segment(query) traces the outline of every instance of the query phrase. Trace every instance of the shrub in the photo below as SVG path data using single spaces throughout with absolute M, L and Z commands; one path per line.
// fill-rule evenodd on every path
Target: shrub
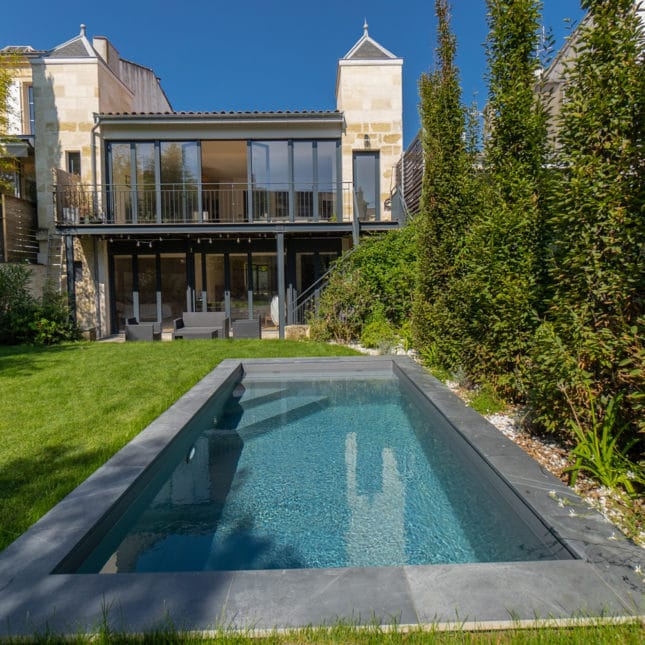
M 645 145 L 645 66 L 642 55 L 645 40 L 633 0 L 587 1 L 582 5 L 589 10 L 591 19 L 580 27 L 577 55 L 567 72 L 567 99 L 561 110 L 558 187 L 551 204 L 550 235 L 552 240 L 551 295 L 544 323 L 536 333 L 529 373 L 531 402 L 542 425 L 552 431 L 569 427 L 567 421 L 573 413 L 583 429 L 592 428 L 594 411 L 587 390 L 603 411 L 613 399 L 621 424 L 627 424 L 620 440 L 624 447 L 645 430 L 643 399 L 645 388 L 645 317 L 643 311 L 645 280 L 643 209 L 645 205 L 645 165 L 642 158 Z
M 362 240 L 360 244 L 338 260 L 334 266 L 320 300 L 319 306 L 314 318 L 310 321 L 312 338 L 319 340 L 334 340 L 338 342 L 349 342 L 361 339 L 365 325 L 379 317 L 394 328 L 402 327 L 409 317 L 412 303 L 412 292 L 414 280 L 415 259 L 414 228 L 408 225 L 402 229 Z
M 0 264 L 0 343 L 6 345 L 23 343 L 50 344 L 78 338 L 78 332 L 71 319 L 66 297 L 46 290 L 40 300 L 35 299 L 31 294 L 28 287 L 31 276 L 31 272 L 28 266 L 20 264 Z
M 377 313 L 364 325 L 360 340 L 363 347 L 378 349 L 386 353 L 390 351 L 397 345 L 399 338 L 394 327 L 381 313 Z

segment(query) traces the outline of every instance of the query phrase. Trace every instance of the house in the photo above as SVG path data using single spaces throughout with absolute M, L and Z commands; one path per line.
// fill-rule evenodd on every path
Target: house
M 301 321 L 305 300 L 313 293 L 331 262 L 366 233 L 389 230 L 400 225 L 391 208 L 390 193 L 394 183 L 394 167 L 402 152 L 402 60 L 373 40 L 365 24 L 361 38 L 337 63 L 336 110 L 257 112 L 174 112 L 153 70 L 123 59 L 106 37 L 88 38 L 84 25 L 78 35 L 50 51 L 35 52 L 27 58 L 31 74 L 20 91 L 25 98 L 19 120 L 31 123 L 38 216 L 38 262 L 61 278 L 81 330 L 93 330 L 99 338 L 120 331 L 128 318 L 160 322 L 167 327 L 184 311 L 225 311 L 232 320 L 259 317 L 264 326 L 276 325 L 283 338 L 285 325 Z

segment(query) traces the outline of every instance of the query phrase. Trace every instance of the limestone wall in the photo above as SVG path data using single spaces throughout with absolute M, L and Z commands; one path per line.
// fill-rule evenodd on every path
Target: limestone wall
M 52 226 L 54 213 L 52 194 L 52 168 L 66 168 L 66 151 L 79 151 L 81 155 L 81 182 L 91 183 L 91 131 L 93 124 L 93 113 L 98 111 L 98 76 L 97 59 L 49 60 L 44 59 L 35 62 L 33 66 L 33 79 L 36 127 L 36 167 L 39 228 L 47 229 Z
M 395 167 L 402 153 L 403 138 L 402 127 L 402 61 L 398 59 L 386 61 L 340 60 L 337 93 L 337 108 L 345 113 L 345 131 L 342 138 L 342 165 L 343 181 L 353 181 L 352 154 L 356 151 L 378 151 L 380 156 L 380 215 L 382 220 L 391 220 L 391 212 L 384 207 L 395 181 Z

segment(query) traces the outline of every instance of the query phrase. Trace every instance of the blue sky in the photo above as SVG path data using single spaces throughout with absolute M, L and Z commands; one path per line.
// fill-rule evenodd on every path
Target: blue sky
M 421 73 L 432 68 L 435 33 L 434 1 L 430 0 L 327 0 L 318 3 L 305 0 L 108 0 L 100 3 L 86 0 L 30 0 L 24 3 L 13 0 L 4 3 L 0 25 L 0 46 L 29 44 L 38 49 L 48 49 L 77 35 L 81 22 L 87 25 L 88 36 L 106 35 L 126 59 L 154 68 L 175 110 L 268 110 L 335 109 L 336 63 L 362 35 L 363 20 L 367 18 L 370 36 L 404 60 L 404 132 L 406 146 L 418 131 L 417 84 Z M 487 31 L 484 0 L 452 0 L 452 24 L 458 40 L 458 63 L 461 70 L 464 101 L 483 103 L 486 97 L 484 43 Z M 578 22 L 582 15 L 578 0 L 544 0 L 544 21 L 561 43 L 566 31 L 565 18 Z

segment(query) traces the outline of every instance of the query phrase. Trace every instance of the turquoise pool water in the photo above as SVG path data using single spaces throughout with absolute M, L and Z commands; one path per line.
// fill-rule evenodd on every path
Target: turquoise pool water
M 419 403 L 394 377 L 370 380 L 329 379 L 288 382 L 280 380 L 244 380 L 224 405 L 215 405 L 200 417 L 200 428 L 191 428 L 173 450 L 174 458 L 133 501 L 81 566 L 79 572 L 136 572 L 394 566 L 422 564 L 537 560 L 554 558 L 548 535 L 538 521 L 526 523 L 495 477 L 481 477 L 487 466 L 473 468 L 468 446 L 447 436 L 444 420 Z

